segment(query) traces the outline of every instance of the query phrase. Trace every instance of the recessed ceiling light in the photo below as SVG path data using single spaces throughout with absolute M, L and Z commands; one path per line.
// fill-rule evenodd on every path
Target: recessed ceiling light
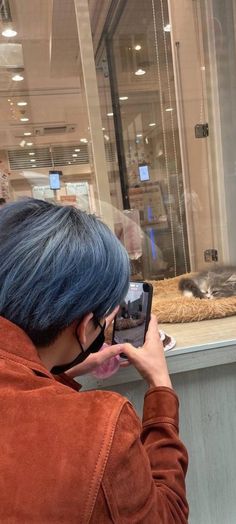
M 29 152 L 30 157 L 31 156 L 34 156 L 36 154 L 33 152 Z
M 149 127 L 153 127 L 157 125 L 156 124 L 155 122 L 151 122 L 149 125 Z
M 71 162 L 69 160 L 68 164 L 71 165 Z
M 7 38 L 11 38 L 17 35 L 17 32 L 14 30 L 10 28 L 6 28 L 3 32 L 2 30 L 2 36 L 3 36 Z
M 78 152 L 80 152 L 80 150 L 81 149 L 77 148 L 73 151 Z
M 105 134 L 104 137 L 106 141 L 109 141 L 109 136 Z
M 34 144 L 31 142 L 27 142 L 27 146 L 32 146 Z
M 107 115 L 108 117 L 112 117 L 113 116 L 113 112 L 111 112 L 107 113 Z
M 24 141 L 26 140 L 22 140 L 20 143 L 20 146 L 23 147 L 24 147 L 26 142 Z
M 80 141 L 82 143 L 86 143 L 89 141 L 85 138 L 81 138 Z
M 137 138 L 141 138 L 143 136 L 141 133 L 139 134 L 136 135 Z
M 19 82 L 24 80 L 24 77 L 22 75 L 18 74 L 17 74 L 13 76 L 12 79 L 14 81 Z
M 137 76 L 141 76 L 147 73 L 146 72 L 146 71 L 141 68 L 139 69 L 135 72 L 136 77 Z
M 22 106 L 26 106 L 27 104 L 27 102 L 23 101 L 19 101 L 21 102 L 17 102 L 17 105 L 21 107 Z
M 204 70 L 206 69 L 205 66 L 201 66 L 200 68 L 202 71 L 206 71 Z
M 74 157 L 78 157 L 79 156 L 75 153 L 71 155 Z
M 128 96 L 123 96 L 119 97 L 119 100 L 122 101 L 128 100 Z
M 22 117 L 21 119 L 20 117 L 21 122 L 28 122 L 29 120 L 30 119 L 26 117 Z
M 8 99 L 8 102 L 11 102 L 11 99 Z
M 106 130 L 103 126 L 102 130 L 105 131 Z
M 137 51 L 140 51 L 142 48 L 140 44 L 136 44 L 138 45 L 135 45 L 134 49 Z
M 167 32 L 171 32 L 171 25 L 169 22 L 168 24 L 164 26 L 164 31 Z
M 30 162 L 34 162 L 35 164 L 35 159 L 30 159 Z
M 24 132 L 24 136 L 30 136 L 33 134 L 30 132 Z
M 10 105 L 13 106 L 15 104 L 12 102 L 10 102 Z
M 172 112 L 173 110 L 173 108 L 171 107 L 167 108 L 164 110 L 167 112 Z

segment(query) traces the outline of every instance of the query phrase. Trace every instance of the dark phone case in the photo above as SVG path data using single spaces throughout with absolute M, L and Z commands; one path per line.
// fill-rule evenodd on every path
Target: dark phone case
M 141 283 L 144 285 L 148 286 L 148 290 L 149 292 L 147 309 L 145 327 L 144 334 L 144 338 L 143 342 L 144 344 L 146 334 L 150 320 L 152 304 L 153 292 L 153 288 L 152 284 L 149 283 L 144 281 L 136 281 L 134 282 Z M 116 344 L 116 342 L 114 340 L 115 331 L 116 323 L 116 317 L 115 317 L 113 326 L 112 343 L 112 344 Z M 121 352 L 120 357 L 127 360 L 127 358 L 125 354 L 122 353 Z

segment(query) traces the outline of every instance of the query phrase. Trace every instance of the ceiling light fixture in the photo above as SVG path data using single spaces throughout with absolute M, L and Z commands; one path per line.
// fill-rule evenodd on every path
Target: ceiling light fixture
M 28 122 L 29 120 L 29 118 L 25 117 L 20 118 L 20 121 L 23 122 Z
M 141 133 L 139 134 L 136 135 L 137 138 L 141 138 L 143 136 Z
M 107 113 L 107 115 L 108 117 L 112 117 L 113 116 L 113 112 L 111 112 Z
M 72 157 L 78 157 L 78 156 L 75 152 L 73 155 L 72 153 Z
M 35 164 L 35 159 L 30 159 L 30 162 L 34 162 Z
M 30 132 L 24 132 L 24 136 L 30 136 L 33 134 Z
M 82 143 L 86 143 L 89 141 L 85 138 L 81 138 L 80 141 Z
M 167 32 L 171 32 L 171 25 L 169 22 L 168 24 L 164 26 L 164 31 Z
M 15 74 L 12 78 L 13 81 L 19 82 L 24 80 L 24 77 L 23 76 L 19 74 Z
M 109 141 L 109 136 L 105 134 L 104 137 L 106 141 Z
M 29 152 L 30 157 L 31 156 L 34 156 L 36 154 L 33 152 Z
M 20 146 L 23 147 L 24 147 L 26 142 L 24 141 L 26 140 L 22 140 L 20 143 Z
M 1 32 L 2 36 L 3 36 L 7 38 L 11 38 L 17 35 L 17 31 L 16 31 L 11 28 L 6 28 L 3 32 L 2 30 L 2 34 Z
M 135 72 L 136 77 L 137 76 L 141 76 L 147 73 L 146 72 L 144 69 L 141 68 L 139 69 Z
M 121 101 L 124 101 L 128 100 L 128 96 L 123 96 L 119 97 L 120 102 Z
M 103 127 L 102 130 L 103 131 L 107 130 Z
M 34 144 L 31 142 L 27 142 L 27 146 L 32 146 Z
M 151 122 L 149 125 L 149 127 L 153 127 L 157 125 L 156 124 L 155 122 Z
M 80 152 L 80 151 L 79 147 L 78 149 L 73 150 L 76 152 Z
M 138 45 L 135 45 L 134 49 L 137 51 L 140 51 L 142 48 L 140 44 L 136 44 Z
M 173 108 L 171 107 L 167 108 L 164 110 L 167 112 L 172 112 L 173 110 Z
M 19 101 L 21 102 L 17 102 L 17 105 L 21 107 L 22 107 L 27 105 L 27 102 L 23 101 Z

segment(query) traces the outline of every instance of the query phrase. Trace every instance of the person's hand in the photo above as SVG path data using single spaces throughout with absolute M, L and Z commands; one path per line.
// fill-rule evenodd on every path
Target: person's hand
M 104 347 L 101 351 L 96 352 L 98 353 L 91 354 L 80 364 L 77 365 L 67 371 L 66 374 L 72 378 L 73 378 L 89 373 L 93 372 L 96 368 L 100 366 L 109 360 L 109 359 L 118 355 L 123 352 L 123 345 L 116 345 Z
M 165 358 L 163 345 L 160 339 L 157 320 L 155 315 L 152 315 L 151 318 L 146 336 L 144 345 L 140 348 L 135 348 L 130 344 L 122 344 L 122 351 L 128 358 L 129 362 L 133 364 L 141 375 L 148 383 L 150 387 L 161 386 L 172 387 Z M 127 365 L 125 362 L 123 366 Z

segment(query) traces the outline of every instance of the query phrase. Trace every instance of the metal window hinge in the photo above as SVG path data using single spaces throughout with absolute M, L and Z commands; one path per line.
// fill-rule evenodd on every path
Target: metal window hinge
M 195 138 L 205 138 L 209 136 L 209 127 L 208 123 L 204 123 L 206 124 L 196 124 L 195 127 Z
M 207 262 L 217 262 L 218 260 L 218 251 L 215 249 L 208 249 L 204 251 L 204 261 Z

